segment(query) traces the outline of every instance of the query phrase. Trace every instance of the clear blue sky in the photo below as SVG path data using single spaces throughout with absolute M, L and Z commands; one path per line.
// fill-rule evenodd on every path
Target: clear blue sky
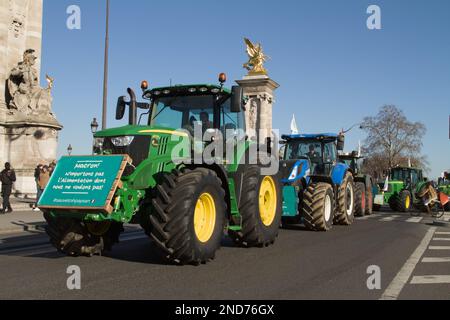
M 141 79 L 147 79 L 152 86 L 167 85 L 170 78 L 175 83 L 215 83 L 219 72 L 227 72 L 229 81 L 242 78 L 246 71 L 241 67 L 246 60 L 243 36 L 261 42 L 271 59 L 267 64 L 270 76 L 282 86 L 277 90 L 274 114 L 274 127 L 288 133 L 291 116 L 294 112 L 301 132 L 336 131 L 360 121 L 364 116 L 376 114 L 381 105 L 394 104 L 403 110 L 411 121 L 423 121 L 428 130 L 424 140 L 424 153 L 428 155 L 434 178 L 450 166 L 450 145 L 448 124 L 450 111 L 450 6 L 449 0 L 401 0 L 379 1 L 374 0 L 242 1 L 231 0 L 227 1 L 199 0 L 191 1 L 111 0 L 109 103 L 109 126 L 119 125 L 113 120 L 116 98 L 124 94 L 127 86 L 138 88 Z M 105 0 L 44 0 L 44 17 L 42 74 L 48 73 L 55 77 L 54 96 L 54 110 L 64 127 L 60 137 L 59 155 L 63 154 L 70 142 L 74 148 L 74 154 L 88 154 L 91 147 L 90 123 L 93 117 L 101 118 L 104 37 Z M 382 12 L 382 30 L 369 31 L 366 26 L 366 9 L 371 4 L 380 5 Z M 73 4 L 79 5 L 82 13 L 82 30 L 68 30 L 66 8 Z M 356 148 L 359 139 L 365 138 L 362 132 L 355 128 L 347 137 L 347 149 Z

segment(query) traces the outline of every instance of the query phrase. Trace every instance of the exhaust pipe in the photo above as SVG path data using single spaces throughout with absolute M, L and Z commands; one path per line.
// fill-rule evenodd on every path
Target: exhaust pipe
M 130 97 L 129 108 L 129 125 L 136 125 L 137 121 L 137 109 L 136 96 L 134 91 L 130 88 L 128 88 L 127 91 Z

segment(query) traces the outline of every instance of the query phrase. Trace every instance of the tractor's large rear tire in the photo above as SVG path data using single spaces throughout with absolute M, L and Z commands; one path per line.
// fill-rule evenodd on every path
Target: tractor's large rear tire
M 412 198 L 411 194 L 408 190 L 404 190 L 396 197 L 395 198 L 396 204 L 395 206 L 399 212 L 409 212 L 411 208 L 412 204 Z
M 301 205 L 302 209 L 302 216 L 305 227 L 309 230 L 316 231 L 327 231 L 332 228 L 334 215 L 334 196 L 332 186 L 326 183 L 320 183 L 314 184 L 313 182 L 305 191 L 303 197 L 303 201 Z
M 282 213 L 282 197 L 281 188 L 277 176 L 265 176 L 261 174 L 261 167 L 254 165 L 249 165 L 245 171 L 243 179 L 242 195 L 239 205 L 239 211 L 242 217 L 242 229 L 238 231 L 229 230 L 228 234 L 232 240 L 240 246 L 249 247 L 263 247 L 274 243 L 279 231 Z
M 354 222 L 355 199 L 355 191 L 353 179 L 352 175 L 348 172 L 347 172 L 338 190 L 337 201 L 337 210 L 334 219 L 334 224 L 345 225 L 350 225 Z
M 366 191 L 365 184 L 358 181 L 355 185 L 355 216 L 363 217 L 366 213 L 366 205 L 367 207 L 366 198 Z
M 105 252 L 110 251 L 113 245 L 119 242 L 120 233 L 124 231 L 122 223 L 114 222 L 84 222 L 72 218 L 64 217 L 54 217 L 48 212 L 44 212 L 44 217 L 47 222 L 46 231 L 50 239 L 51 244 L 61 253 L 71 256 L 86 256 L 101 255 Z
M 156 194 L 152 201 L 153 211 L 150 217 L 151 226 L 149 230 L 151 237 L 166 258 L 171 262 L 179 264 L 190 264 L 197 265 L 214 259 L 216 251 L 220 248 L 227 208 L 225 200 L 225 192 L 222 186 L 222 182 L 214 171 L 204 168 L 196 168 L 192 170 L 185 169 L 164 175 L 163 180 L 156 188 Z

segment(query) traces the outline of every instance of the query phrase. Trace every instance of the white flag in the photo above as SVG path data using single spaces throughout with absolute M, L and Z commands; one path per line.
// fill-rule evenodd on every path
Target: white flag
M 383 191 L 386 192 L 389 190 L 389 176 L 387 176 L 385 182 Z
M 298 128 L 296 122 L 295 116 L 294 113 L 291 121 L 291 134 L 298 134 L 299 132 L 298 133 Z

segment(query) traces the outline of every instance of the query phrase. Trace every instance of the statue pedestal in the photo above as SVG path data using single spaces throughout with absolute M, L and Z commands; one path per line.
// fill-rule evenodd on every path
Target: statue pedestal
M 0 164 L 3 168 L 4 162 L 10 162 L 16 173 L 17 180 L 14 186 L 13 193 L 18 196 L 25 197 L 34 197 L 36 193 L 36 184 L 34 176 L 34 169 L 40 163 L 50 164 L 51 161 L 56 160 L 56 156 L 58 140 L 58 132 L 63 128 L 53 119 L 39 123 L 29 119 L 25 122 L 17 121 L 16 120 L 0 123 Z
M 274 100 L 274 92 L 280 85 L 265 75 L 255 75 L 253 76 L 246 76 L 241 80 L 235 81 L 244 89 L 244 95 L 248 97 L 249 99 L 246 105 L 246 109 L 245 113 L 246 117 L 247 130 L 250 138 L 257 137 L 260 142 L 264 142 L 265 138 L 272 136 L 272 111 Z

